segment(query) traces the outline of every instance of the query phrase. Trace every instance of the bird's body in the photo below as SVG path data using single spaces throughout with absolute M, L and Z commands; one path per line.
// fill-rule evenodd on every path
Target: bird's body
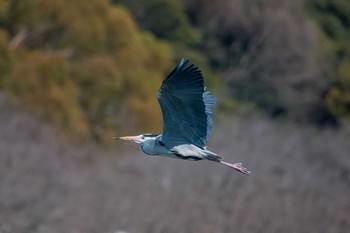
M 220 161 L 221 157 L 212 152 L 205 149 L 200 148 L 192 144 L 183 144 L 177 145 L 171 148 L 167 148 L 165 144 L 161 141 L 162 139 L 162 135 L 159 135 L 154 138 L 150 138 L 145 140 L 141 146 L 142 151 L 146 154 L 151 155 L 157 155 L 186 160 L 195 161 L 206 159 L 210 157 L 214 160 L 216 159 Z
M 163 116 L 163 134 L 143 134 L 136 136 L 119 137 L 118 139 L 132 141 L 141 144 L 141 149 L 145 154 L 153 156 L 162 156 L 192 161 L 207 160 L 223 164 L 235 169 L 240 172 L 248 175 L 250 172 L 239 163 L 231 164 L 223 161 L 220 156 L 206 149 L 206 145 L 213 125 L 213 109 L 217 99 L 204 87 L 204 83 L 202 75 L 199 69 L 193 65 L 187 65 L 189 62 L 182 59 L 175 69 L 171 72 L 163 82 L 158 92 L 157 97 L 161 107 Z

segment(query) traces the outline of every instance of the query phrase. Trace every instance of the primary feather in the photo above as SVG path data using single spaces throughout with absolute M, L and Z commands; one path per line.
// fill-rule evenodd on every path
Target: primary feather
M 171 72 L 163 82 L 158 92 L 158 100 L 162 109 L 163 119 L 163 128 L 162 141 L 168 148 L 183 144 L 193 144 L 201 148 L 205 148 L 213 125 L 213 109 L 217 99 L 204 87 L 204 83 L 202 75 L 199 69 L 193 65 L 188 66 L 188 61 L 183 59 L 182 59 L 178 66 Z

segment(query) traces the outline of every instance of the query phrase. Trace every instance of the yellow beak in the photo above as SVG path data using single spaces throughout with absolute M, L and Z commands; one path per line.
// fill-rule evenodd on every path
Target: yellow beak
M 122 140 L 127 141 L 137 141 L 143 138 L 141 137 L 143 136 L 124 136 L 122 137 L 115 137 L 114 139 Z

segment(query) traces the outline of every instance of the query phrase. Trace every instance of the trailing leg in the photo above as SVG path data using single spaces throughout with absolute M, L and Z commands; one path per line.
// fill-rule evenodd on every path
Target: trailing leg
M 242 166 L 242 163 L 236 163 L 232 164 L 221 160 L 219 163 L 220 163 L 227 166 L 232 168 L 246 175 L 250 175 L 251 173 L 248 169 Z

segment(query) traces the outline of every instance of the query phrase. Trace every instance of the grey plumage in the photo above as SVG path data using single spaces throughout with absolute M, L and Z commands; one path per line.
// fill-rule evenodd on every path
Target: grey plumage
M 119 139 L 133 141 L 141 144 L 141 148 L 144 153 L 154 156 L 156 155 L 179 159 L 195 161 L 204 159 L 222 164 L 230 167 L 246 175 L 251 173 L 239 163 L 232 164 L 223 161 L 220 156 L 206 149 L 207 142 L 213 125 L 213 109 L 216 103 L 216 98 L 205 88 L 203 77 L 200 70 L 195 65 L 189 65 L 187 60 L 182 59 L 174 69 L 163 81 L 157 96 L 163 115 L 163 134 L 142 134 L 137 136 L 119 137 Z

